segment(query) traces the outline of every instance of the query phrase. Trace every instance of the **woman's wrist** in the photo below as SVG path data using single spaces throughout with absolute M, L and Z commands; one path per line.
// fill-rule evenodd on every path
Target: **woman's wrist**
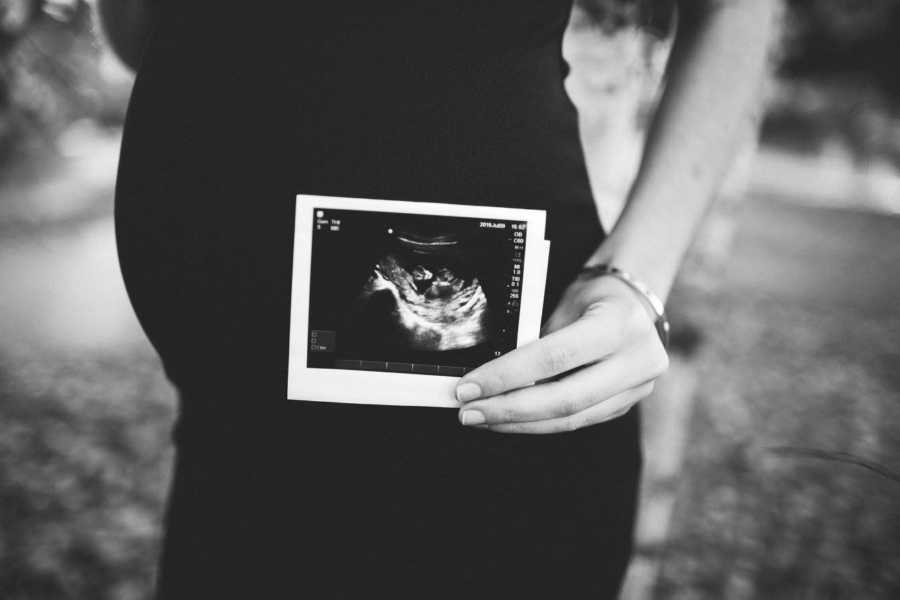
M 650 291 L 665 304 L 681 261 L 681 251 L 665 244 L 665 239 L 656 239 L 643 241 L 637 240 L 620 240 L 611 235 L 605 243 L 601 245 L 585 266 L 609 265 L 625 271 L 645 284 Z
M 665 307 L 663 300 L 656 295 L 645 282 L 637 278 L 630 272 L 610 264 L 602 263 L 594 265 L 587 265 L 582 270 L 582 276 L 593 277 L 609 277 L 617 280 L 624 284 L 628 291 L 638 298 L 652 320 L 663 347 L 668 351 L 670 327 Z

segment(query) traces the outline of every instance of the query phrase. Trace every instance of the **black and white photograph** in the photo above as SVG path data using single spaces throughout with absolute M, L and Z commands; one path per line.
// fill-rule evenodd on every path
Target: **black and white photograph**
M 547 264 L 546 215 L 543 211 L 443 203 L 431 204 L 376 199 L 328 197 L 298 194 L 293 268 L 288 397 L 293 400 L 456 407 L 453 390 L 459 376 L 538 338 L 546 281 Z
M 527 223 L 472 218 L 333 210 L 315 210 L 310 293 L 310 343 L 307 367 L 388 369 L 427 374 L 460 375 L 516 347 Z
M 0 600 L 519 600 L 896 600 L 900 595 L 900 0 L 362 0 L 243 3 L 190 0 L 0 0 Z

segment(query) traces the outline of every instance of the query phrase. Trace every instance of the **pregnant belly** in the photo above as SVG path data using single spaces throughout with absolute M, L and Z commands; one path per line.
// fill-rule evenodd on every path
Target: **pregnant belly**
M 577 116 L 562 89 L 558 58 L 543 48 L 459 79 L 445 77 L 427 85 L 393 78 L 397 86 L 375 87 L 372 74 L 346 78 L 320 66 L 284 80 L 266 81 L 238 70 L 189 68 L 190 61 L 177 66 L 171 51 L 151 48 L 135 85 L 124 134 L 116 199 L 117 234 L 124 281 L 146 331 L 174 372 L 208 355 L 205 367 L 215 372 L 252 363 L 283 376 L 286 357 L 295 194 L 299 193 L 550 209 L 549 232 L 555 246 L 551 253 L 551 284 L 586 253 L 602 236 L 594 211 L 577 130 Z M 424 343 L 442 347 L 478 344 L 482 316 L 477 284 L 436 269 L 406 288 L 386 264 L 369 291 L 391 294 L 405 329 Z M 453 303 L 464 303 L 470 315 L 463 328 L 442 328 L 441 314 Z M 554 257 L 566 266 L 553 268 Z

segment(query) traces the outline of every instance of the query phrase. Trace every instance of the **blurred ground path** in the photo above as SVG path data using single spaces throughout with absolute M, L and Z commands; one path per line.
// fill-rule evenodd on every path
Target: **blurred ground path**
M 900 556 L 900 485 L 861 469 L 838 463 L 813 460 L 800 454 L 775 455 L 770 448 L 784 446 L 851 455 L 900 472 L 900 349 L 895 341 L 900 332 L 900 215 L 870 211 L 873 206 L 847 198 L 838 203 L 791 195 L 802 183 L 786 181 L 781 194 L 752 192 L 733 213 L 733 239 L 714 292 L 682 283 L 672 296 L 674 319 L 691 322 L 700 329 L 702 340 L 698 356 L 675 356 L 670 372 L 644 408 L 646 463 L 637 552 L 623 595 L 626 600 L 674 596 L 695 598 L 896 597 L 900 582 L 892 566 Z
M 734 290 L 773 295 L 788 302 L 835 308 L 873 316 L 896 317 L 900 312 L 900 215 L 882 214 L 846 207 L 817 207 L 786 196 L 779 197 L 750 195 L 735 216 L 738 225 L 725 285 Z

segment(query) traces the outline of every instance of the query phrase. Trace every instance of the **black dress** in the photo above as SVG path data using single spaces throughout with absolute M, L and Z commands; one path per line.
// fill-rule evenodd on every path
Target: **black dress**
M 294 199 L 297 192 L 390 199 L 547 208 L 552 249 L 545 316 L 603 234 L 595 213 L 577 128 L 577 114 L 562 85 L 568 69 L 559 51 L 572 0 L 364 0 L 283 2 L 276 6 L 180 0 L 159 3 L 157 23 L 137 79 L 127 119 L 117 186 L 116 224 L 122 270 L 133 305 L 180 395 L 181 411 L 175 434 L 177 452 L 160 573 L 160 593 L 167 598 L 346 598 L 521 597 L 598 598 L 614 596 L 629 557 L 640 456 L 637 414 L 571 433 L 542 436 L 504 435 L 462 428 L 453 409 L 321 404 L 285 400 Z

